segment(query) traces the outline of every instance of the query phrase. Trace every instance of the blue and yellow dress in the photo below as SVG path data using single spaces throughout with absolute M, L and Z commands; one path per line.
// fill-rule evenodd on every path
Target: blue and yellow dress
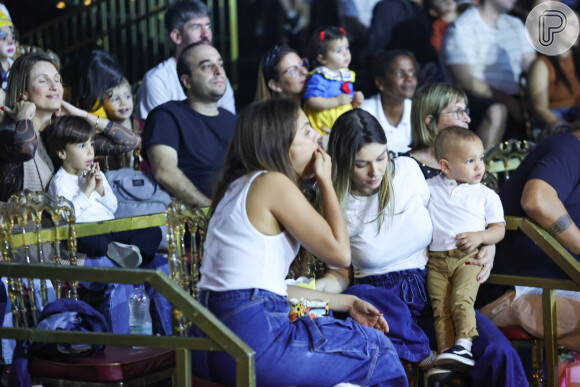
M 311 72 L 303 99 L 307 100 L 314 97 L 333 98 L 343 93 L 348 94 L 354 97 L 354 88 L 353 83 L 355 80 L 355 72 L 346 68 L 341 68 L 337 74 L 323 66 L 316 68 Z M 337 118 L 345 112 L 353 108 L 352 104 L 348 104 L 321 111 L 316 111 L 305 108 L 305 112 L 310 121 L 312 127 L 322 134 L 328 134 L 321 129 L 324 127 L 331 129 Z

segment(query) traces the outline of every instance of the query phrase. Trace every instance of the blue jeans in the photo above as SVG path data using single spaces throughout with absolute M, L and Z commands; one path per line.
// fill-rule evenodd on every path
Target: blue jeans
M 290 324 L 288 316 L 289 306 L 288 298 L 258 288 L 223 292 L 201 291 L 200 302 L 255 351 L 257 384 L 265 386 L 332 386 L 343 381 L 365 386 L 404 386 L 408 384 L 404 370 L 392 345 L 387 337 L 377 330 L 362 326 L 351 319 L 340 320 L 330 317 L 321 317 L 314 319 L 303 317 Z M 194 371 L 204 377 L 230 385 L 235 385 L 235 361 L 226 352 L 205 352 L 193 351 Z
M 417 361 L 426 357 L 430 342 L 436 348 L 433 314 L 426 289 L 426 269 L 413 269 L 355 279 L 355 283 L 365 283 L 348 288 L 346 293 L 354 294 L 370 302 L 383 312 L 390 328 L 388 335 L 391 339 L 401 358 L 413 361 Z M 529 386 L 520 358 L 504 335 L 486 318 L 476 311 L 476 324 L 479 337 L 473 341 L 472 353 L 476 362 L 469 374 L 473 387 L 501 386 L 506 387 L 524 387 Z M 416 360 L 408 359 L 414 356 Z
M 91 291 L 103 294 L 102 302 L 97 305 L 92 305 L 96 309 L 103 314 L 112 332 L 123 334 L 130 334 L 129 317 L 128 298 L 135 285 L 114 283 L 108 284 L 89 282 L 81 282 L 84 287 Z M 145 287 L 151 300 L 150 307 L 154 333 L 158 333 L 162 335 L 171 335 L 172 329 L 172 309 L 170 303 L 150 285 L 146 282 Z M 141 265 L 141 268 L 150 269 L 160 269 L 167 274 L 169 274 L 167 259 L 156 253 L 153 260 Z M 117 267 L 108 257 L 92 258 L 86 257 L 85 262 L 85 267 Z
M 389 331 L 388 335 L 401 358 L 413 362 L 418 362 L 428 357 L 431 351 L 428 337 L 418 324 L 418 320 L 426 314 L 431 315 L 426 287 L 426 269 L 411 269 L 398 272 L 393 272 L 381 275 L 369 276 L 355 279 L 355 285 L 347 289 L 345 293 L 355 295 L 369 302 L 375 306 L 383 313 L 389 324 Z

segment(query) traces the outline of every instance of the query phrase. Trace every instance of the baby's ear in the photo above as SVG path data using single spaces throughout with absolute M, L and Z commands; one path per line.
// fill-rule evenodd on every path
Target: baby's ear
M 450 171 L 449 165 L 447 160 L 446 159 L 442 159 L 439 161 L 439 165 L 442 171 L 442 172 L 447 173 Z
M 65 160 L 66 158 L 66 151 L 64 150 L 59 150 L 58 152 L 57 150 L 57 155 L 60 159 Z
M 326 61 L 327 62 L 324 55 L 320 54 L 318 54 L 316 58 L 317 62 L 323 65 L 326 65 Z

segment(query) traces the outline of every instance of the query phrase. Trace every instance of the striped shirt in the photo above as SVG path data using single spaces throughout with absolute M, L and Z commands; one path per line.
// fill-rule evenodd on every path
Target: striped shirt
M 533 48 L 527 40 L 523 23 L 517 18 L 504 14 L 500 15 L 497 21 L 497 28 L 493 28 L 484 22 L 477 7 L 471 7 L 455 20 L 453 24 L 446 31 L 440 53 L 440 58 L 443 65 L 470 65 L 472 69 L 472 74 L 475 78 L 483 81 L 493 88 L 515 95 L 519 92 L 519 78 L 522 68 L 524 55 L 535 52 Z

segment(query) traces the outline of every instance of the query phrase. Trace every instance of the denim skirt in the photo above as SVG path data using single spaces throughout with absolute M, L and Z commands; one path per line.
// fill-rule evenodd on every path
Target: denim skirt
M 307 316 L 290 323 L 288 315 L 290 306 L 287 298 L 262 289 L 246 289 L 224 292 L 201 291 L 200 302 L 255 351 L 257 384 L 263 386 L 331 386 L 345 381 L 364 386 L 408 386 L 405 373 L 397 354 L 390 341 L 385 335 L 377 330 L 360 325 L 350 318 L 342 320 L 331 317 L 320 317 L 313 319 Z M 228 385 L 235 385 L 235 361 L 226 352 L 207 352 L 193 351 L 194 371 L 209 379 Z

